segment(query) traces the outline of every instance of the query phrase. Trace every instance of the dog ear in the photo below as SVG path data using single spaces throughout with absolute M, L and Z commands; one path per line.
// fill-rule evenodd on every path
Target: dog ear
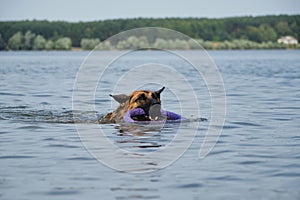
M 121 104 L 127 102 L 125 101 L 129 100 L 129 96 L 128 96 L 124 94 L 116 95 L 111 95 L 110 93 L 109 97 L 110 96 L 119 103 Z
M 160 93 L 164 91 L 163 90 L 166 88 L 164 87 L 163 87 L 159 90 L 154 92 L 159 96 L 160 96 Z

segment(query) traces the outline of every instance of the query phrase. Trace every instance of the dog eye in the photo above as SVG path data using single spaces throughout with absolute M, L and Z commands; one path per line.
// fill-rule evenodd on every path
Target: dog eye
M 141 96 L 140 94 L 136 100 L 137 101 L 142 100 L 146 100 L 146 98 L 145 94 L 141 94 Z
M 159 98 L 155 93 L 151 93 L 153 94 L 151 95 L 153 99 L 158 99 Z

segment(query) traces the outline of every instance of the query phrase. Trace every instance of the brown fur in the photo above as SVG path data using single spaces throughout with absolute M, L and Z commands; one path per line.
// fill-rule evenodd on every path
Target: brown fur
M 100 119 L 100 123 L 112 123 L 123 122 L 123 117 L 125 113 L 129 110 L 131 110 L 137 108 L 142 108 L 145 112 L 147 114 L 138 120 L 143 120 L 147 121 L 153 119 L 151 118 L 160 117 L 161 102 L 160 98 L 160 94 L 164 89 L 164 87 L 157 91 L 141 90 L 139 90 L 132 92 L 129 96 L 124 94 L 116 95 L 109 95 L 112 97 L 120 104 L 116 110 L 107 114 Z

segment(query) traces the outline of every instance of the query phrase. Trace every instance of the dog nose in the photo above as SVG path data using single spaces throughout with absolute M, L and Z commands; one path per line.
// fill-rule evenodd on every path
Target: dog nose
M 151 100 L 152 105 L 159 104 L 160 104 L 160 101 L 156 99 L 152 99 L 152 102 Z

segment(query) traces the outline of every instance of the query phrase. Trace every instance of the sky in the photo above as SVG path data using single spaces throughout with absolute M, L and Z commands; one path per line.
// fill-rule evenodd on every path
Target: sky
M 0 0 L 0 21 L 31 20 L 44 20 L 55 21 L 60 20 L 73 22 L 84 21 L 92 21 L 110 19 L 147 17 L 150 18 L 178 17 L 195 17 L 218 18 L 242 16 L 250 16 L 273 15 L 286 14 L 291 15 L 296 14 L 300 14 L 300 0 Z

